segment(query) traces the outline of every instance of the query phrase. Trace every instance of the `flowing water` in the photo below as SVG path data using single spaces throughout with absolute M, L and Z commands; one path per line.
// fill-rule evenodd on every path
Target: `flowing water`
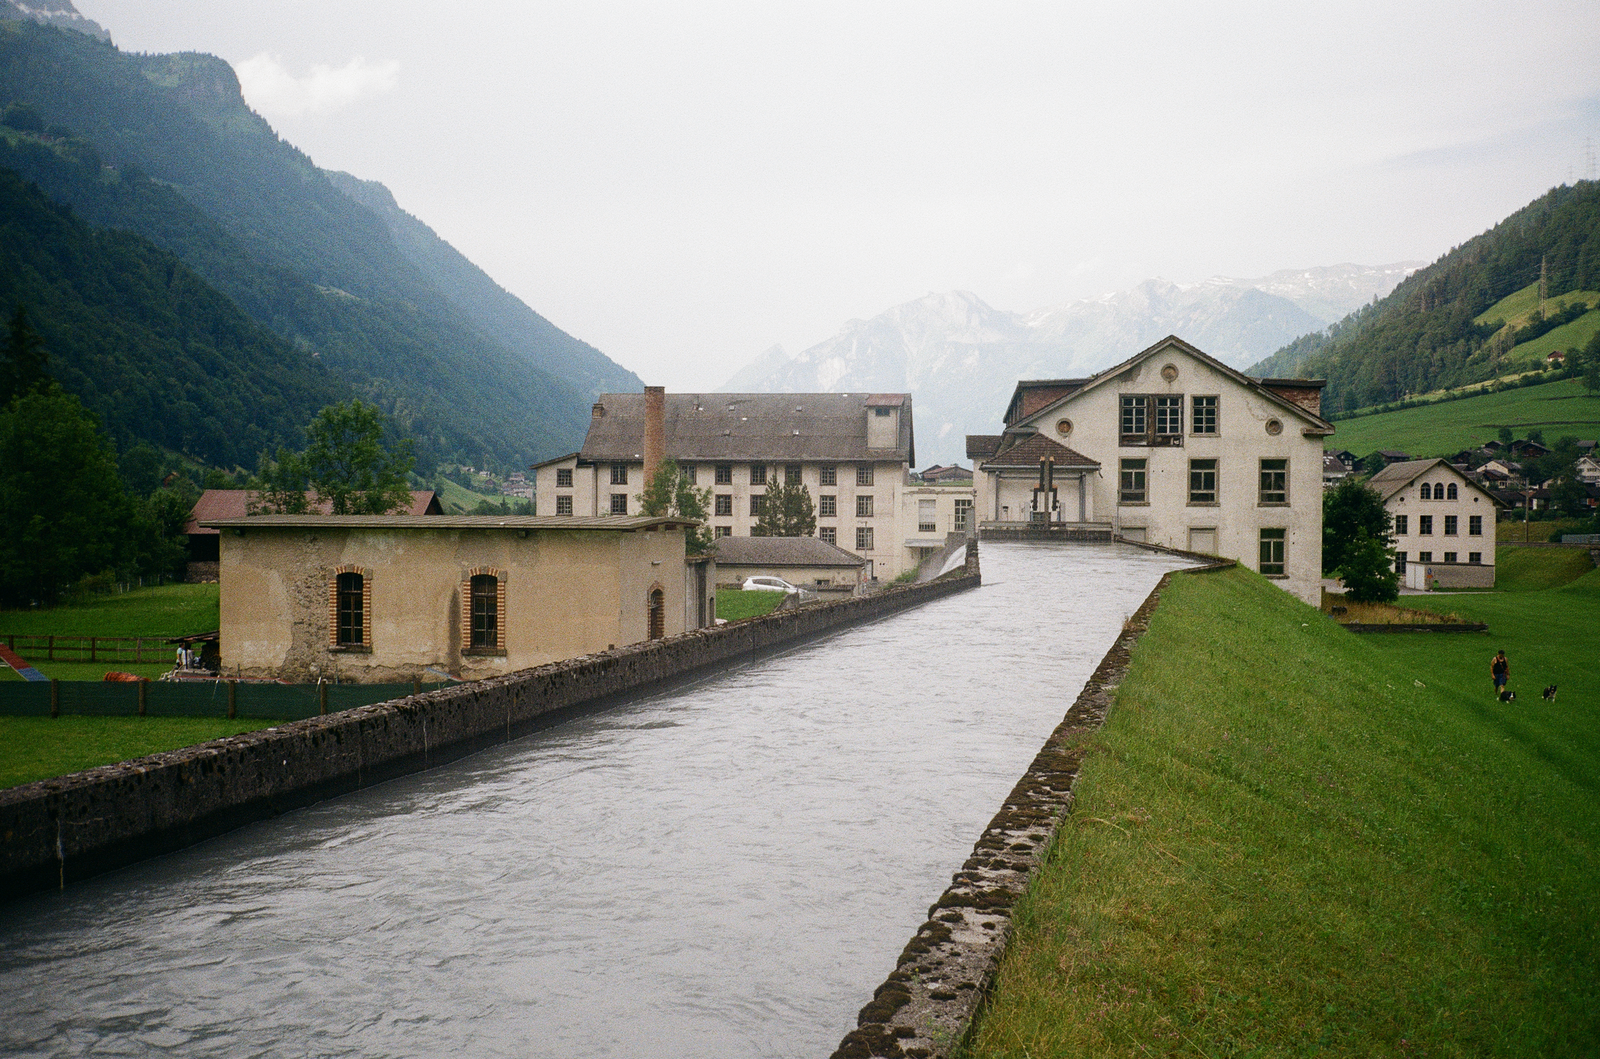
M 578 719 L 442 767 L 249 826 L 201 845 L 0 909 L 0 1053 L 55 1056 L 823 1056 L 832 1051 L 1109 646 L 1163 572 L 1182 562 L 1121 545 L 1056 546 L 985 543 L 983 587 L 753 661 L 687 686 Z

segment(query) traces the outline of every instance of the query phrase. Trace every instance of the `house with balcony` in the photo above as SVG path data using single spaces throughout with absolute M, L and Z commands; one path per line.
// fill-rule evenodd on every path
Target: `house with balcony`
M 1121 363 L 1089 378 L 1020 381 L 1005 412 L 1000 435 L 969 435 L 967 455 L 975 461 L 978 536 L 1002 536 L 1011 530 L 1106 539 L 1115 537 L 1239 560 L 1311 603 L 1320 599 L 1323 472 L 1323 440 L 1335 430 L 1320 414 L 1321 380 L 1250 378 L 1172 335 Z

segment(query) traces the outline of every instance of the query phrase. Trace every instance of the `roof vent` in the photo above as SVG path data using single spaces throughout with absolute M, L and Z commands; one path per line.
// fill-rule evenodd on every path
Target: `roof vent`
M 792 431 L 793 436 L 799 436 L 800 434 L 800 430 L 796 429 Z

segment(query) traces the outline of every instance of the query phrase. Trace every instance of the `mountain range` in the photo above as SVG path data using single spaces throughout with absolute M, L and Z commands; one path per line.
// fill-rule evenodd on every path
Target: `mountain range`
M 995 308 L 968 291 L 933 293 L 868 319 L 850 321 L 834 336 L 792 357 L 774 346 L 724 384 L 722 392 L 912 392 L 917 406 L 919 456 L 924 463 L 949 463 L 964 459 L 964 436 L 993 428 L 1017 379 L 1086 376 L 1109 366 L 1174 333 L 1230 365 L 1242 368 L 1389 292 L 1417 263 L 1403 262 L 1381 266 L 1340 265 L 1277 272 L 1258 279 L 1215 278 L 1186 286 L 1155 278 L 1128 290 L 1023 314 Z
M 424 464 L 444 458 L 511 469 L 570 448 L 583 431 L 594 394 L 642 389 L 640 378 L 535 313 L 403 209 L 383 185 L 319 168 L 245 105 L 233 68 L 219 58 L 202 54 L 143 55 L 124 53 L 66 0 L 0 0 L 0 167 L 10 168 L 93 227 L 134 233 L 174 256 L 300 358 L 281 358 L 282 369 L 299 381 L 307 362 L 329 379 L 306 379 L 297 392 L 337 392 L 378 402 L 414 439 Z M 69 332 L 94 314 L 40 320 L 42 332 L 56 331 L 64 358 L 95 342 Z M 188 453 L 211 462 L 239 454 L 212 448 Z

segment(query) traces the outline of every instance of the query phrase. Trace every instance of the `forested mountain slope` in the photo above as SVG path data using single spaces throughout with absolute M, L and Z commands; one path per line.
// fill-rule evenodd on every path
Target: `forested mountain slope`
M 361 394 L 378 402 L 416 436 L 423 460 L 452 456 L 513 466 L 571 447 L 583 432 L 592 393 L 640 388 L 639 379 L 533 313 L 408 215 L 382 216 L 369 205 L 376 195 L 336 183 L 246 107 L 231 67 L 205 54 L 135 56 L 81 34 L 26 22 L 0 20 L 0 105 L 24 103 L 43 120 L 40 130 L 0 128 L 0 164 L 17 170 L 93 223 L 137 232 L 178 255 L 261 324 L 320 360 Z
M 1502 372 L 1504 359 L 1519 342 L 1532 337 L 1531 329 L 1502 326 L 1508 321 L 1477 318 L 1504 298 L 1544 279 L 1547 296 L 1600 290 L 1600 182 L 1584 181 L 1554 189 L 1488 231 L 1451 250 L 1438 261 L 1407 278 L 1386 298 L 1345 318 L 1324 332 L 1303 336 L 1247 370 L 1252 375 L 1325 377 L 1324 411 L 1337 412 L 1389 401 L 1403 396 L 1495 377 Z M 1585 302 L 1592 311 L 1600 302 L 1599 295 Z
M 0 169 L 0 306 L 26 305 L 30 324 L 45 342 L 51 375 L 95 412 L 122 448 L 140 439 L 225 467 L 253 465 L 262 450 L 298 441 L 299 430 L 324 404 L 347 399 L 351 390 L 306 352 L 300 352 L 258 324 L 173 255 L 134 233 L 90 227 L 9 170 Z

